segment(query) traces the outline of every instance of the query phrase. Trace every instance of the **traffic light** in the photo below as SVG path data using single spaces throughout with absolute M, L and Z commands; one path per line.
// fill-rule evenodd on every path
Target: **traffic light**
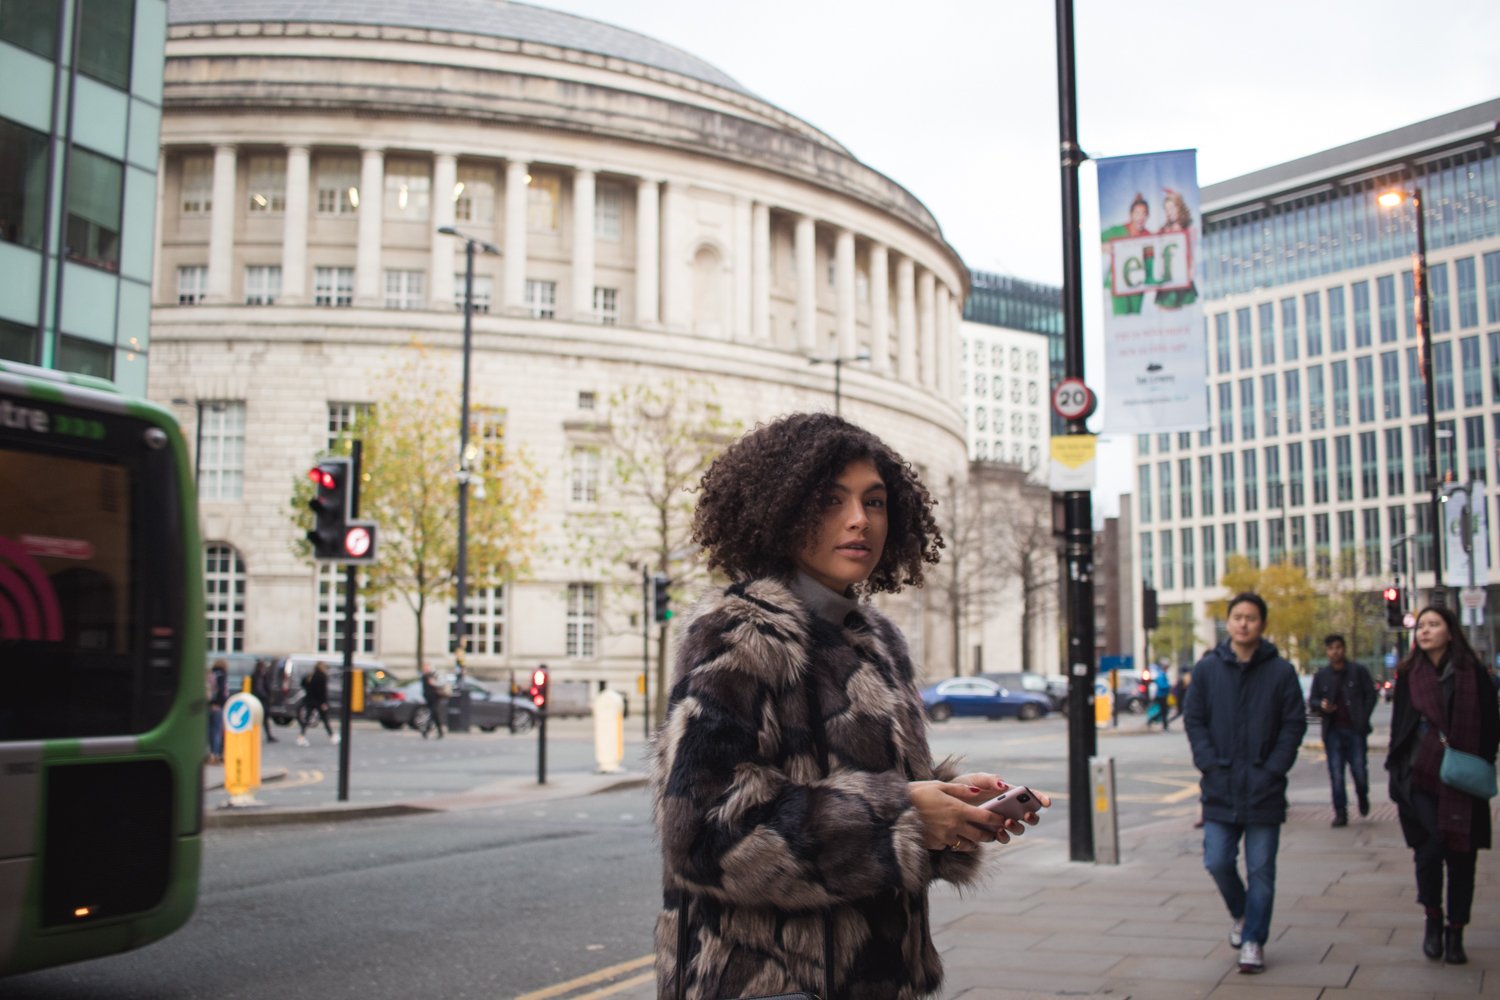
M 1405 612 L 1401 589 L 1395 585 L 1384 588 L 1383 595 L 1388 628 L 1404 628 L 1404 616 Z
M 670 607 L 670 591 L 671 582 L 670 578 L 663 574 L 658 574 L 653 577 L 653 613 L 654 621 L 658 623 L 664 623 L 673 617 L 673 612 Z
M 549 670 L 544 664 L 533 671 L 529 693 L 532 702 L 538 711 L 545 711 L 549 697 L 550 675 Z
M 350 493 L 351 461 L 347 458 L 329 458 L 321 461 L 307 473 L 315 486 L 315 497 L 309 501 L 309 507 L 314 513 L 314 528 L 306 533 L 312 546 L 314 557 L 321 560 L 345 559 L 345 537 L 350 511 Z
M 1149 631 L 1156 629 L 1159 625 L 1157 593 L 1154 588 L 1147 586 L 1143 588 L 1142 615 L 1142 626 L 1144 630 Z

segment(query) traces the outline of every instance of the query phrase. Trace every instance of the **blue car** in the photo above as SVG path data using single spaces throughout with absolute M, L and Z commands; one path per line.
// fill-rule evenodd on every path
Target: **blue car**
M 1012 717 L 1024 720 L 1032 720 L 1046 716 L 1051 710 L 1050 700 L 1044 695 L 1007 687 L 981 677 L 961 677 L 941 681 L 922 690 L 920 694 L 930 719 L 936 722 L 943 722 L 955 716 L 985 717 L 990 719 Z

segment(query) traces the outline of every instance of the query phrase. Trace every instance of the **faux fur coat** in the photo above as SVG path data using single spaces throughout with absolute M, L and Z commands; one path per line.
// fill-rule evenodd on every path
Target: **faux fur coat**
M 892 623 L 868 605 L 847 614 L 841 628 L 816 616 L 781 582 L 758 579 L 709 594 L 693 611 L 679 650 L 668 718 L 655 740 L 652 785 L 663 858 L 664 908 L 656 925 L 656 977 L 662 1000 L 678 997 L 679 912 L 685 912 L 686 1000 L 716 1000 L 802 990 L 833 998 L 916 998 L 936 991 L 943 971 L 929 932 L 927 886 L 936 878 L 967 885 L 979 875 L 979 855 L 930 851 L 924 845 L 924 827 L 909 797 L 909 781 L 956 777 L 956 765 L 932 763 L 925 733 L 925 720 L 904 638 Z

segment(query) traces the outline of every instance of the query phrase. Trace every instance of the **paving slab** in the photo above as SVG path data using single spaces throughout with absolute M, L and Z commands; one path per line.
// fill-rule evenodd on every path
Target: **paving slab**
M 1348 984 L 1349 989 L 1396 989 L 1441 992 L 1472 996 L 1478 993 L 1485 977 L 1484 971 L 1476 965 L 1450 966 L 1425 961 L 1420 957 L 1416 957 L 1406 964 L 1398 964 L 1360 967 Z

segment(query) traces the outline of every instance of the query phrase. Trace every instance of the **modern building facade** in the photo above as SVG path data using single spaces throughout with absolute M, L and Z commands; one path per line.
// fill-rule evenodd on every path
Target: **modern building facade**
M 1143 436 L 1137 442 L 1134 545 L 1142 581 L 1156 587 L 1162 605 L 1189 604 L 1201 622 L 1200 644 L 1213 642 L 1216 624 L 1204 613 L 1205 602 L 1219 597 L 1227 557 L 1238 552 L 1262 567 L 1288 559 L 1304 567 L 1318 587 L 1339 579 L 1374 593 L 1406 566 L 1424 595 L 1433 583 L 1433 526 L 1427 470 L 1429 432 L 1413 297 L 1414 217 L 1409 203 L 1390 210 L 1376 201 L 1384 190 L 1421 187 L 1425 208 L 1439 479 L 1496 483 L 1500 418 L 1500 99 L 1203 188 L 1203 267 L 1211 426 L 1201 431 Z
M 166 0 L 29 0 L 0 8 L 0 275 L 0 358 L 109 378 L 131 394 L 146 394 Z
M 843 359 L 841 412 L 885 437 L 939 481 L 964 475 L 966 452 L 958 395 L 959 323 L 969 275 L 922 203 L 817 130 L 694 57 L 633 32 L 524 4 L 389 0 L 319 12 L 293 0 L 172 0 L 169 7 L 151 394 L 175 408 L 197 442 L 213 642 L 254 651 L 334 650 L 338 576 L 292 553 L 287 485 L 363 407 L 377 406 L 379 377 L 419 339 L 432 366 L 457 382 L 461 342 L 464 244 L 437 231 L 451 225 L 499 251 L 477 257 L 474 290 L 473 406 L 545 469 L 540 555 L 528 577 L 478 589 L 469 602 L 470 666 L 482 675 L 548 662 L 560 680 L 606 681 L 633 698 L 641 662 L 639 571 L 627 565 L 587 566 L 569 554 L 568 517 L 612 509 L 610 470 L 597 451 L 611 396 L 626 387 L 696 380 L 728 420 L 747 426 L 794 410 L 833 409 L 834 366 L 809 361 Z M 920 591 L 890 603 L 928 669 L 948 674 L 954 651 Z M 410 611 L 391 605 L 366 615 L 360 644 L 398 666 L 417 657 Z M 426 634 L 443 637 L 452 608 L 435 608 Z M 425 642 L 428 656 L 445 656 L 445 642 Z

